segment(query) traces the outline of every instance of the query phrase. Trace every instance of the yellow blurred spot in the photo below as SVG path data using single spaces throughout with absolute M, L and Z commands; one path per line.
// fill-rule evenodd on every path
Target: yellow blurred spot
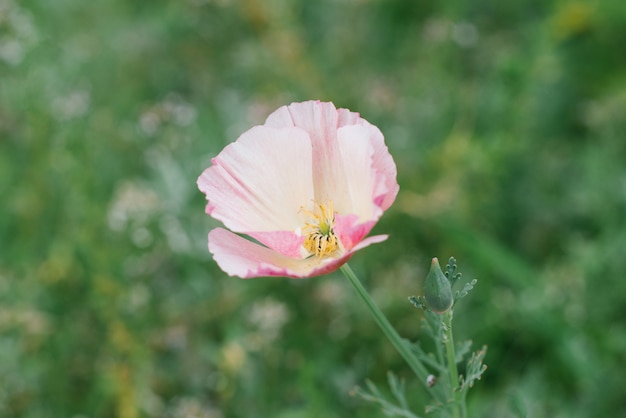
M 66 281 L 76 280 L 81 273 L 82 275 L 82 269 L 75 260 L 72 249 L 66 245 L 56 245 L 52 247 L 50 254 L 43 263 L 40 264 L 37 269 L 37 276 L 42 282 L 51 284 Z
M 113 367 L 113 375 L 116 383 L 117 401 L 117 416 L 120 418 L 134 418 L 138 417 L 138 411 L 136 405 L 135 393 L 132 373 L 130 367 L 126 364 L 117 362 Z
M 122 321 L 116 321 L 110 324 L 109 333 L 109 337 L 112 344 L 116 351 L 116 352 L 127 353 L 131 351 L 134 345 L 132 334 L 128 330 L 126 326 Z
M 559 10 L 554 18 L 554 29 L 557 37 L 564 39 L 587 32 L 593 27 L 593 11 L 590 4 L 580 1 L 576 1 L 574 2 L 568 2 Z
M 246 352 L 239 343 L 235 342 L 230 342 L 222 348 L 223 368 L 232 373 L 238 373 L 243 367 L 245 363 L 246 359 Z

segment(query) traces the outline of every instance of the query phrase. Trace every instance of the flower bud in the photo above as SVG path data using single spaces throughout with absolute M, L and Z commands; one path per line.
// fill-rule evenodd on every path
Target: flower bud
M 433 258 L 432 261 L 431 268 L 426 278 L 424 288 L 425 298 L 431 310 L 436 313 L 441 314 L 447 312 L 453 306 L 453 298 L 451 286 L 449 281 L 442 271 L 437 258 Z

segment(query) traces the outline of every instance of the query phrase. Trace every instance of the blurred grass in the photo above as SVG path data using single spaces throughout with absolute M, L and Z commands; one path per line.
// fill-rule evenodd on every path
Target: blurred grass
M 472 338 L 476 345 L 488 344 L 488 372 L 470 397 L 473 416 L 512 417 L 515 402 L 532 417 L 615 416 L 626 409 L 626 394 L 621 383 L 626 365 L 626 257 L 626 54 L 626 12 L 621 1 L 417 2 L 406 0 L 265 1 L 203 0 L 138 2 L 0 1 L 0 417 L 307 417 L 380 416 L 380 412 L 349 396 L 349 390 L 369 377 L 382 382 L 389 368 L 408 378 L 415 405 L 422 403 L 419 387 L 338 274 L 306 281 L 271 279 L 244 281 L 225 277 L 206 252 L 206 232 L 217 224 L 203 214 L 204 198 L 195 188 L 196 177 L 222 147 L 283 103 L 318 98 L 355 110 L 382 129 L 398 165 L 401 193 L 375 230 L 392 235 L 388 242 L 354 257 L 352 264 L 385 312 L 406 336 L 417 340 L 419 317 L 405 298 L 419 292 L 429 257 L 455 255 L 466 277 L 479 278 L 479 285 L 456 311 L 458 339 Z

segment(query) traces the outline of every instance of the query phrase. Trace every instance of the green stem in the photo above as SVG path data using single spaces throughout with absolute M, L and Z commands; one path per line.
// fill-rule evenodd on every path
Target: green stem
M 418 358 L 414 355 L 406 341 L 400 337 L 382 312 L 377 306 L 350 267 L 346 263 L 340 269 L 349 280 L 355 289 L 357 293 L 369 308 L 376 321 L 386 336 L 405 360 L 433 397 L 441 403 L 445 403 L 445 395 L 434 388 L 429 387 L 427 383 L 428 371 Z
M 449 398 L 453 401 L 452 405 L 454 418 L 465 417 L 465 412 L 462 403 L 461 393 L 459 389 L 459 376 L 456 361 L 455 349 L 452 328 L 453 311 L 450 310 L 442 315 L 444 338 L 443 340 L 446 347 L 447 362 L 449 373 L 450 385 L 449 385 L 451 393 L 449 394 Z

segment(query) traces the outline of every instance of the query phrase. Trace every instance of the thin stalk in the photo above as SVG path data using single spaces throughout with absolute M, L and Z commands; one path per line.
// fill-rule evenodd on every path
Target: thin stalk
M 445 395 L 439 390 L 429 387 L 427 383 L 428 371 L 419 359 L 414 355 L 409 346 L 398 334 L 382 312 L 377 306 L 350 267 L 345 263 L 341 268 L 342 273 L 346 276 L 353 286 L 358 294 L 368 307 L 374 318 L 386 336 L 405 360 L 431 395 L 438 401 L 445 404 Z
M 442 330 L 442 324 L 441 320 L 440 315 L 432 312 L 426 312 L 426 320 L 432 322 L 432 317 L 436 318 L 435 319 L 435 325 L 430 325 L 436 330 L 436 334 L 433 335 L 433 339 L 439 336 Z M 444 366 L 444 359 L 443 348 L 441 344 L 436 344 L 436 352 L 438 360 L 440 365 Z
M 465 410 L 462 406 L 462 395 L 459 389 L 459 376 L 456 361 L 455 349 L 452 328 L 453 311 L 450 310 L 442 315 L 443 323 L 444 338 L 443 340 L 446 347 L 447 363 L 449 372 L 450 388 L 450 392 L 449 397 L 452 401 L 453 418 L 466 418 Z

